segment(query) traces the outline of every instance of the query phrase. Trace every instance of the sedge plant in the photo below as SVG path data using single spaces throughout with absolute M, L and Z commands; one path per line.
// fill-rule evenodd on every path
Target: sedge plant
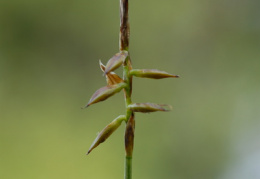
M 171 78 L 177 78 L 180 76 L 175 75 L 162 71 L 154 69 L 133 69 L 129 52 L 129 41 L 130 31 L 128 17 L 128 0 L 120 0 L 120 29 L 119 52 L 109 59 L 106 65 L 103 65 L 100 60 L 99 63 L 101 69 L 106 77 L 107 85 L 99 89 L 94 93 L 89 101 L 85 107 L 87 107 L 91 105 L 105 100 L 117 93 L 124 90 L 124 94 L 125 104 L 126 110 L 124 115 L 120 115 L 104 128 L 98 135 L 92 144 L 87 153 L 88 154 L 95 148 L 104 141 L 120 126 L 122 122 L 126 122 L 125 129 L 125 170 L 124 179 L 132 179 L 132 157 L 134 144 L 135 122 L 134 114 L 137 112 L 147 113 L 159 111 L 168 111 L 172 109 L 170 105 L 150 103 L 136 103 L 132 102 L 131 96 L 132 90 L 132 80 L 133 76 L 136 77 L 156 79 Z M 113 71 L 121 66 L 123 66 L 123 79 L 115 73 Z

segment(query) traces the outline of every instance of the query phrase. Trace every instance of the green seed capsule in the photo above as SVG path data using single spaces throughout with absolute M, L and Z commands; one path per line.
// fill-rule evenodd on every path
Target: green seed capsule
M 128 105 L 128 108 L 134 112 L 141 112 L 146 113 L 160 111 L 167 111 L 171 110 L 172 107 L 170 105 L 150 103 L 135 103 Z M 167 109 L 168 108 L 170 109 Z
M 171 78 L 176 78 L 180 77 L 178 75 L 174 75 L 166 72 L 164 71 L 160 71 L 156 69 L 133 69 L 130 71 L 130 75 L 132 75 L 138 77 L 146 78 L 159 79 L 173 77 Z
M 88 103 L 85 107 L 87 107 L 93 104 L 98 102 L 103 101 L 110 97 L 116 93 L 120 92 L 126 85 L 125 83 L 119 83 L 119 84 L 108 86 L 103 87 L 97 90 L 92 96 Z
M 119 116 L 115 119 L 100 132 L 92 144 L 90 148 L 87 153 L 88 154 L 95 148 L 100 144 L 104 142 L 116 129 L 120 126 L 123 120 L 127 120 L 126 119 L 125 115 L 121 115 Z

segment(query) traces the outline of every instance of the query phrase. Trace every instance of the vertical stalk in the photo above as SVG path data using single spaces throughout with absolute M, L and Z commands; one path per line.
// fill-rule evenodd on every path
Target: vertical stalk
M 128 17 L 128 0 L 120 0 L 120 50 L 124 50 L 128 51 L 129 43 L 129 39 L 130 31 Z
M 132 83 L 132 78 L 129 74 L 129 72 L 132 68 L 129 52 L 128 55 L 123 65 L 123 79 L 127 85 L 127 86 L 124 90 L 125 98 L 126 112 L 126 116 L 127 122 L 125 130 L 125 167 L 124 178 L 127 179 L 131 179 L 132 177 L 132 156 L 134 141 L 134 129 L 135 125 L 134 116 L 133 112 L 129 109 L 126 107 L 133 102 L 131 101 Z M 129 51 L 129 44 L 130 28 L 128 18 L 128 0 L 120 0 L 120 28 L 119 41 L 119 45 L 120 51 Z
M 125 172 L 124 179 L 131 179 L 132 177 L 132 157 L 126 157 L 125 162 Z

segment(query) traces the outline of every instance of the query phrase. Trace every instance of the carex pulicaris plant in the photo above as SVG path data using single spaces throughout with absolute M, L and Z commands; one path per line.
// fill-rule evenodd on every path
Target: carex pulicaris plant
M 129 50 L 129 40 L 130 30 L 128 18 L 128 0 L 120 0 L 120 29 L 119 52 L 109 59 L 105 66 L 100 60 L 99 63 L 101 69 L 103 73 L 106 78 L 107 85 L 99 89 L 94 93 L 89 101 L 85 107 L 87 107 L 91 105 L 105 100 L 117 93 L 124 90 L 124 95 L 126 111 L 124 115 L 120 115 L 104 128 L 98 135 L 92 144 L 90 148 L 87 153 L 88 154 L 95 148 L 104 141 L 120 126 L 122 122 L 126 122 L 125 129 L 125 179 L 132 179 L 132 156 L 134 144 L 135 122 L 134 114 L 137 112 L 147 113 L 159 111 L 167 111 L 171 110 L 171 105 L 148 103 L 136 103 L 132 102 L 131 98 L 132 88 L 132 78 L 135 77 L 156 79 L 171 78 L 177 78 L 180 76 L 175 75 L 162 71 L 154 69 L 134 69 L 132 66 Z M 113 71 L 123 65 L 123 79 L 115 73 Z

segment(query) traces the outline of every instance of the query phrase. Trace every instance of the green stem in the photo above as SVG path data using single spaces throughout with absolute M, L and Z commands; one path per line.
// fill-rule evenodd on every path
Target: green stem
M 125 82 L 127 85 L 124 90 L 125 95 L 126 115 L 126 119 L 125 140 L 125 170 L 124 179 L 131 179 L 132 177 L 132 157 L 134 138 L 134 125 L 135 127 L 134 115 L 132 111 L 126 107 L 132 103 L 131 97 L 132 87 L 132 78 L 130 74 L 129 76 L 129 72 L 132 68 L 129 52 L 128 55 L 123 65 L 123 78 Z M 128 0 L 120 0 L 120 38 L 119 43 L 120 41 L 119 47 L 121 51 L 126 50 L 124 51 L 129 51 L 129 41 L 130 29 L 128 19 Z
M 127 179 L 131 179 L 132 177 L 132 157 L 130 157 L 126 156 L 125 159 L 125 174 L 124 178 Z

